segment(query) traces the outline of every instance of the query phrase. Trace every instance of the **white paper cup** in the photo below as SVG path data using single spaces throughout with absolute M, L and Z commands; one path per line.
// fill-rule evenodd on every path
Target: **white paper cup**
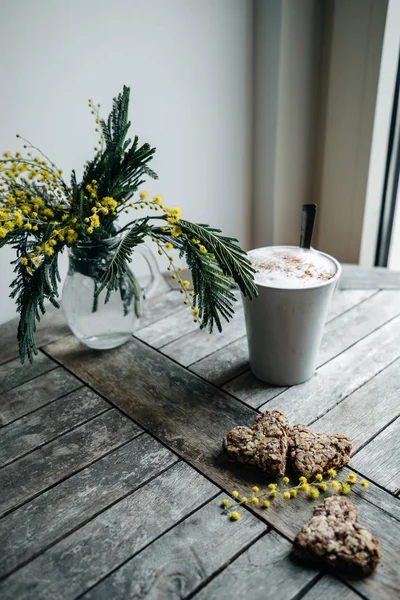
M 341 267 L 338 261 L 325 253 L 320 252 L 321 255 L 329 259 L 336 267 L 336 273 L 331 279 L 324 281 L 316 281 L 315 285 L 304 287 L 279 288 L 257 283 L 259 297 L 252 300 L 243 297 L 251 371 L 258 379 L 271 384 L 282 386 L 298 384 L 308 380 L 316 369 L 318 354 L 328 311 L 332 296 L 341 275 Z M 292 246 L 277 246 L 276 249 L 296 248 Z

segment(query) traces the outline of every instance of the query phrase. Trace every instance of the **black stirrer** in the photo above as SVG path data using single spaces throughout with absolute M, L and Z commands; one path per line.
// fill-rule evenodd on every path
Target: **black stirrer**
M 300 244 L 299 244 L 301 248 L 310 249 L 317 207 L 316 204 L 303 204 L 302 209 L 301 225 Z

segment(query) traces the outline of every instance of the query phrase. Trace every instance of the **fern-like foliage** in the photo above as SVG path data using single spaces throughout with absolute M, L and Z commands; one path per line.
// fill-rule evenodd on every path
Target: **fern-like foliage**
M 93 160 L 87 165 L 82 180 L 81 189 L 83 189 L 94 180 L 97 182 L 99 197 L 110 196 L 119 202 L 123 199 L 128 200 L 144 181 L 146 176 L 157 180 L 157 174 L 147 166 L 152 159 L 156 150 L 146 143 L 139 147 L 139 141 L 136 135 L 133 142 L 126 136 L 131 124 L 128 120 L 128 113 L 130 94 L 130 88 L 124 86 L 122 92 L 113 101 L 113 107 L 107 121 L 100 119 L 100 123 L 104 138 L 105 148 L 95 156 Z
M 243 294 L 251 299 L 257 295 L 257 288 L 255 284 L 253 275 L 255 271 L 247 257 L 247 254 L 241 248 L 237 239 L 221 235 L 221 230 L 202 224 L 197 224 L 184 220 L 180 220 L 179 225 L 187 239 L 191 240 L 195 238 L 199 239 L 201 245 L 205 246 L 207 252 L 214 256 L 224 275 L 233 279 L 240 289 Z
M 129 290 L 131 290 L 135 301 L 135 312 L 139 317 L 140 308 L 141 292 L 140 287 L 129 266 L 135 246 L 143 243 L 145 237 L 149 232 L 148 218 L 144 218 L 136 221 L 129 231 L 118 238 L 114 246 L 109 246 L 109 252 L 112 253 L 112 257 L 109 261 L 106 269 L 97 287 L 95 294 L 97 298 L 106 287 L 107 291 L 105 299 L 106 304 L 109 300 L 112 292 L 119 289 L 124 303 L 128 301 L 129 297 Z
M 193 305 L 198 307 L 201 328 L 207 327 L 211 332 L 215 325 L 218 330 L 222 331 L 221 317 L 227 321 L 233 316 L 236 299 L 231 290 L 237 285 L 243 294 L 251 299 L 257 295 L 257 288 L 253 279 L 254 270 L 249 261 L 246 254 L 240 247 L 236 239 L 221 235 L 220 230 L 201 224 L 195 224 L 185 220 L 180 220 L 177 224 L 182 232 L 179 236 L 172 235 L 171 227 L 161 227 L 147 224 L 147 233 L 162 244 L 169 243 L 179 250 L 181 258 L 185 259 L 192 276 L 194 292 Z M 115 289 L 119 278 L 126 268 L 126 261 L 122 251 L 122 260 L 114 261 L 113 265 L 109 265 L 103 284 L 110 290 Z M 127 248 L 130 258 L 131 252 L 136 244 L 136 235 L 134 235 L 131 243 L 128 241 Z M 130 232 L 125 236 L 129 241 Z
M 32 274 L 28 274 L 26 270 L 21 264 L 19 260 L 14 261 L 16 264 L 15 271 L 17 275 L 11 286 L 11 292 L 10 296 L 16 300 L 17 309 L 20 314 L 17 336 L 19 347 L 19 353 L 22 364 L 27 356 L 31 363 L 34 356 L 38 353 L 34 339 L 34 334 L 36 330 L 36 321 L 40 321 L 40 316 L 45 313 L 44 301 L 48 299 L 56 308 L 60 308 L 57 301 L 58 293 L 58 284 L 61 280 L 58 270 L 57 261 L 57 256 L 45 259 Z

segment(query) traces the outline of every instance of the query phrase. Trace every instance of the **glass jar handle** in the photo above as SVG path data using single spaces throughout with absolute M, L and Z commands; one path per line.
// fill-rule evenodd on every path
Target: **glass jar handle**
M 160 271 L 156 260 L 153 254 L 149 248 L 145 244 L 141 244 L 135 247 L 134 252 L 139 252 L 143 257 L 147 263 L 150 271 L 150 279 L 147 285 L 141 288 L 142 294 L 143 299 L 145 299 L 155 291 L 159 284 L 160 278 Z

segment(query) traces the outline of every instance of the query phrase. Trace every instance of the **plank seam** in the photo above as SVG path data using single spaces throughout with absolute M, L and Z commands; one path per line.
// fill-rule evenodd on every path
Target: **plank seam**
M 62 368 L 81 382 L 83 387 L 86 387 L 91 390 L 107 402 L 122 415 L 130 420 L 143 429 L 147 433 L 152 436 L 170 450 L 174 452 L 163 441 L 158 438 L 149 430 L 144 426 L 138 423 L 132 416 L 125 412 L 116 404 L 115 404 L 95 388 L 84 380 L 81 376 L 77 375 L 65 365 L 64 365 L 54 357 L 52 357 L 53 360 Z M 256 409 L 227 391 L 210 382 L 200 375 L 191 371 L 190 374 L 200 379 L 219 391 L 221 391 L 228 396 L 237 401 L 246 407 L 251 409 L 257 416 L 257 409 Z M 142 340 L 137 340 L 143 344 L 162 355 L 166 359 L 171 361 L 183 369 L 189 370 L 174 359 L 164 354 L 158 349 L 151 346 Z M 43 347 L 42 351 L 50 357 L 51 357 Z M 182 460 L 186 460 L 179 455 L 176 453 Z
M 355 304 L 350 307 L 337 315 L 326 321 L 326 325 L 327 324 L 334 321 L 341 316 L 346 313 L 352 310 L 373 297 L 381 291 L 379 290 L 375 290 L 374 293 L 359 301 Z M 221 350 L 228 347 L 230 345 L 238 342 L 238 341 L 247 337 L 246 333 L 245 335 L 241 336 L 212 352 L 195 361 L 186 367 L 191 370 L 191 367 L 211 356 Z M 221 387 L 231 381 L 238 377 L 250 369 L 246 367 L 243 372 L 236 375 L 228 379 L 220 385 Z M 189 335 L 188 333 L 184 335 Z
M 167 315 L 163 317 L 158 318 L 153 321 L 152 321 L 147 324 L 142 326 L 135 330 L 134 334 L 133 332 L 133 337 L 136 337 L 136 332 L 139 332 L 157 323 L 174 315 L 180 311 L 186 310 L 181 307 L 182 306 L 178 306 L 174 308 L 172 312 Z
M 108 406 L 99 412 L 76 424 L 43 443 L 30 450 L 6 463 L 0 465 L 0 470 L 6 466 L 8 466 L 29 455 L 39 449 L 42 448 L 60 438 L 66 434 L 71 432 L 83 425 L 88 423 L 94 419 L 112 410 L 111 407 Z
M 133 558 L 137 556 L 141 553 L 147 548 L 152 545 L 161 538 L 199 510 L 217 498 L 221 493 L 220 489 L 208 498 L 198 506 L 190 511 L 186 515 L 170 526 L 157 536 L 151 541 L 143 546 L 139 551 L 135 552 L 121 563 L 110 571 L 105 575 L 99 579 L 96 583 L 85 590 L 73 599 L 78 600 L 110 576 L 117 571 L 127 563 Z
M 362 304 L 374 297 L 382 291 L 381 289 L 375 289 L 371 294 L 360 300 L 353 305 L 346 309 L 342 312 L 335 316 L 327 320 L 325 324 L 331 323 L 332 322 L 341 317 L 345 314 L 354 309 L 358 307 Z M 342 291 L 356 291 L 354 290 L 348 290 L 346 289 Z
M 234 562 L 245 552 L 258 541 L 262 538 L 270 533 L 270 529 L 268 529 L 257 535 L 253 540 L 249 542 L 231 558 L 212 573 L 191 592 L 186 596 L 185 595 L 185 600 L 190 600 L 196 595 L 203 589 L 207 587 L 213 580 L 230 566 Z
M 371 331 L 362 337 L 361 337 L 347 347 L 331 358 L 318 366 L 318 370 L 342 354 L 346 352 L 359 343 L 367 338 L 374 333 L 378 331 L 383 327 L 389 324 L 390 322 L 399 317 L 400 311 L 398 313 Z
M 58 366 L 57 363 L 52 359 L 50 359 L 53 364 L 52 367 L 45 371 L 41 373 L 35 374 L 30 377 L 21 383 L 19 383 L 10 388 L 4 389 L 1 393 L 3 394 L 11 391 L 16 389 L 17 388 L 38 378 L 49 373 L 59 367 Z M 0 365 L 0 369 L 3 366 L 7 365 L 9 363 L 14 362 L 15 359 L 12 360 L 7 362 L 2 365 Z M 46 356 L 46 358 L 50 358 L 48 357 Z
M 357 588 L 353 587 L 351 584 L 351 577 L 347 580 L 339 575 L 337 575 L 337 578 L 344 584 L 353 592 L 357 595 L 364 600 L 371 600 L 371 596 L 368 596 L 363 593 Z
M 76 380 L 81 382 L 81 385 L 79 385 L 75 388 L 68 391 L 38 407 L 22 415 L 17 418 L 10 421 L 2 425 L 0 423 L 0 431 L 9 425 L 14 423 L 19 420 L 36 412 L 41 409 L 48 406 L 54 402 L 61 399 L 70 394 L 82 389 L 86 385 L 78 377 L 74 376 Z M 72 375 L 74 373 L 68 372 Z
M 374 379 L 378 375 L 383 372 L 395 362 L 400 358 L 399 354 L 396 358 L 386 365 L 379 371 L 375 373 L 372 377 L 363 383 L 339 400 L 333 405 L 328 408 L 324 413 L 320 414 L 317 418 L 313 420 L 308 423 L 310 426 L 323 417 L 334 408 L 340 404 L 352 395 L 359 390 L 365 385 Z M 267 404 L 271 401 L 268 400 L 266 404 Z
M 400 413 L 399 413 L 384 426 L 376 432 L 366 441 L 357 448 L 351 456 L 352 459 L 358 452 L 359 452 L 363 449 L 372 441 L 386 429 L 396 421 L 400 417 Z
M 180 462 L 181 462 L 177 457 L 172 463 L 165 467 L 156 474 L 140 483 L 139 485 L 130 491 L 124 494 L 105 507 L 88 518 L 78 525 L 72 528 L 67 532 L 49 544 L 45 546 L 39 551 L 33 554 L 30 558 L 23 561 L 16 567 L 4 574 L 0 576 L 0 581 L 2 581 L 31 562 L 35 559 L 43 554 L 48 550 L 66 538 L 70 535 L 89 523 L 89 522 L 111 508 L 116 504 L 142 488 Z M 119 450 L 118 447 L 115 451 Z
M 297 594 L 290 599 L 293 600 L 301 600 L 322 578 L 325 574 L 324 570 L 321 571 L 321 572 L 316 575 L 314 579 L 313 579 L 304 586 L 300 591 L 296 593 Z
M 140 431 L 132 437 L 121 444 L 117 446 L 106 452 L 99 457 L 89 462 L 82 467 L 78 468 L 56 482 L 50 485 L 41 491 L 34 494 L 22 502 L 5 511 L 3 514 L 0 514 L 0 519 L 1 519 L 28 503 L 42 494 L 46 492 L 55 487 L 64 481 L 75 475 L 83 470 L 89 466 L 96 463 L 104 457 L 121 448 L 128 443 L 134 439 L 144 434 L 143 428 L 142 431 Z
M 224 349 L 225 349 L 241 340 L 245 339 L 247 336 L 246 334 L 241 336 L 240 336 L 234 340 L 215 350 L 203 356 L 199 359 L 190 364 L 186 367 L 184 368 L 189 368 L 189 369 L 199 363 L 215 354 Z M 233 376 L 230 380 L 226 380 L 229 381 L 234 378 Z M 221 385 L 225 385 L 226 382 L 225 382 Z
M 397 492 L 393 492 L 385 488 L 385 487 L 363 473 L 359 469 L 351 467 L 351 470 L 358 474 L 361 477 L 368 480 L 375 486 L 387 494 L 397 499 Z M 380 506 L 376 504 L 367 496 L 359 496 L 361 497 L 372 505 L 384 512 L 397 521 L 400 522 L 400 516 L 398 517 Z M 359 495 L 356 490 L 354 490 L 357 495 Z

